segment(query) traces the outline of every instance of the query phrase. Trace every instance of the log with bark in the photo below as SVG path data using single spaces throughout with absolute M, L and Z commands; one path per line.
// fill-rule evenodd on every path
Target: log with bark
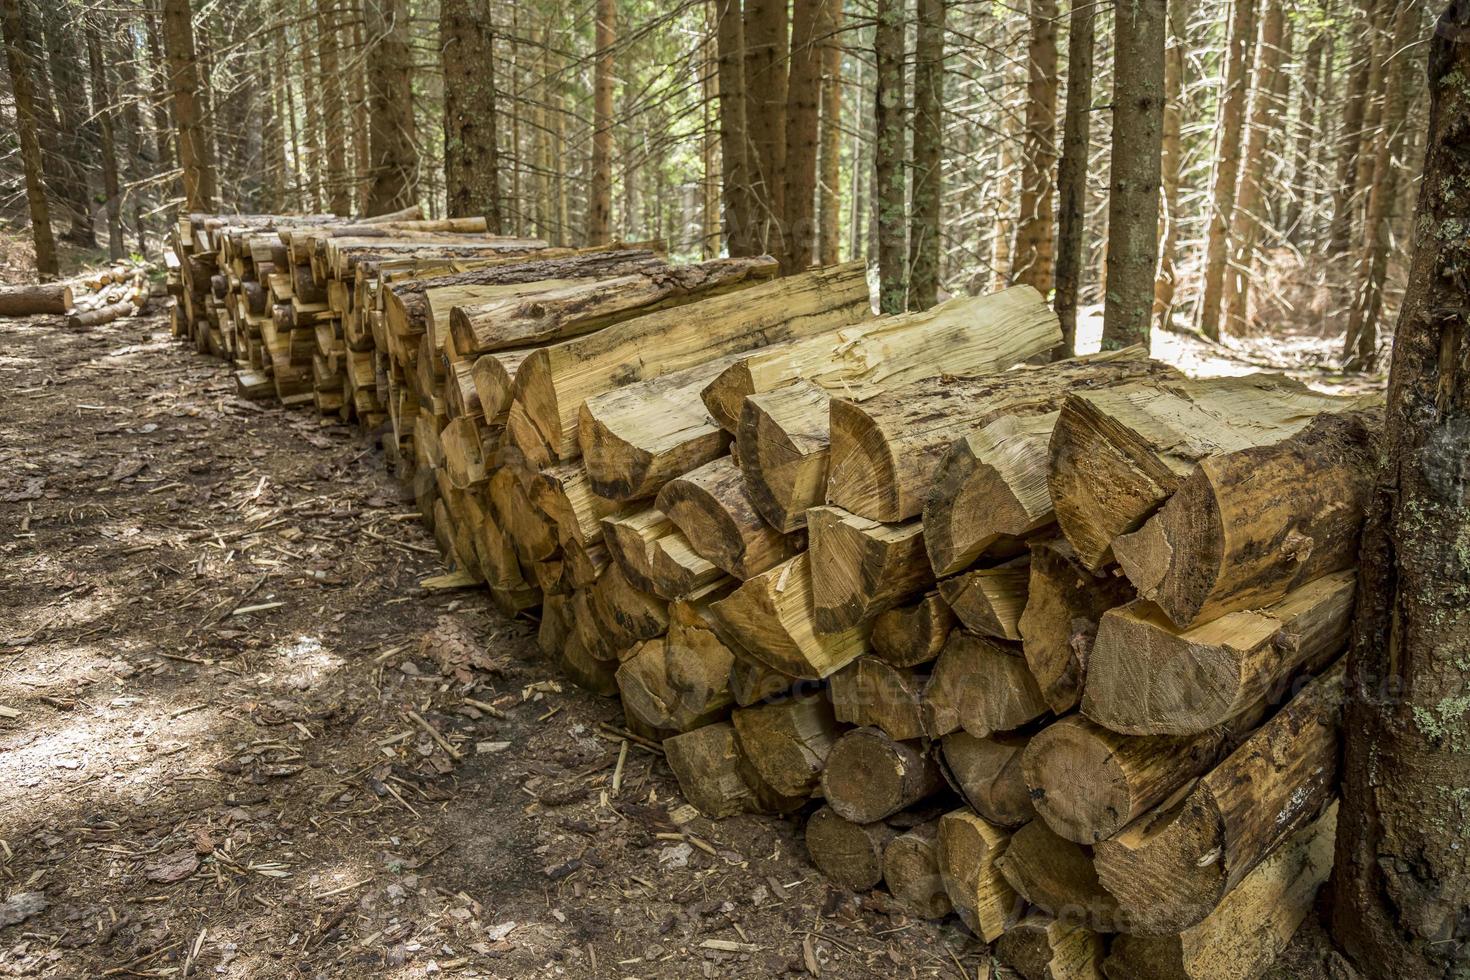
M 948 605 L 937 592 L 931 592 L 912 604 L 897 607 L 880 614 L 873 621 L 871 640 L 873 654 L 896 667 L 909 667 L 929 662 L 938 657 L 957 621 Z
M 993 942 L 1009 928 L 1020 914 L 1021 902 L 1001 871 L 999 860 L 1009 842 L 1010 834 L 966 808 L 945 813 L 939 820 L 937 830 L 940 877 L 954 910 L 965 924 L 985 942 Z
M 789 559 L 801 549 L 801 536 L 783 534 L 769 526 L 754 509 L 743 475 L 731 457 L 723 456 L 669 481 L 658 493 L 655 504 L 683 534 L 697 553 L 737 579 L 748 580 Z
M 1019 648 L 987 637 L 956 630 L 951 636 L 934 667 L 923 696 L 926 727 L 931 738 L 937 738 L 962 728 L 978 738 L 1015 730 L 1047 714 L 1048 708 Z
M 73 307 L 73 291 L 68 283 L 44 283 L 35 285 L 0 287 L 0 316 L 11 317 L 50 314 L 67 314 Z
M 821 777 L 822 796 L 838 815 L 857 823 L 869 823 L 884 819 L 923 800 L 942 786 L 943 779 L 932 756 L 919 741 L 897 741 L 875 727 L 855 728 L 843 735 L 831 746 Z
M 815 622 L 818 632 L 835 633 L 850 629 L 913 596 L 918 595 L 935 582 L 924 547 L 922 523 L 918 521 L 884 524 L 854 515 L 836 507 L 824 506 L 808 511 L 809 547 L 813 571 Z
M 888 844 L 896 835 L 896 830 L 883 821 L 866 824 L 858 824 L 841 817 L 829 806 L 823 805 L 808 819 L 805 830 L 805 844 L 813 863 L 834 884 L 855 891 L 867 891 L 883 881 L 883 859 Z

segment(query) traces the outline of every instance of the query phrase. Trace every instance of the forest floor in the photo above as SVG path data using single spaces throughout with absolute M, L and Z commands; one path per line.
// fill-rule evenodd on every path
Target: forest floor
M 736 818 L 714 824 L 692 813 L 658 754 L 623 736 L 618 706 L 575 689 L 537 655 L 532 621 L 506 621 L 477 593 L 424 589 L 419 582 L 443 571 L 432 542 L 365 436 L 339 424 L 235 398 L 228 369 L 169 340 L 165 319 L 152 315 L 73 334 L 56 317 L 0 321 L 0 977 L 617 977 L 989 977 L 989 955 L 954 921 L 915 921 L 880 892 L 857 896 L 830 888 L 806 861 L 796 820 Z M 1319 942 L 1307 940 L 1277 972 L 1282 978 L 1316 975 Z

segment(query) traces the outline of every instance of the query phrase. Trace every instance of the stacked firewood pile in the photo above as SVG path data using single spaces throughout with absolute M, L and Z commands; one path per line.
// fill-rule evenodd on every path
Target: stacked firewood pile
M 806 813 L 811 858 L 836 883 L 859 890 L 882 884 L 918 916 L 957 915 L 1025 977 L 1256 977 L 1291 936 L 1331 864 L 1342 651 L 1351 614 L 1357 541 L 1380 420 L 1372 406 L 1319 394 L 1279 375 L 1193 380 L 1133 349 L 1038 364 L 1061 340 L 1058 322 L 1038 292 L 1023 286 L 899 316 L 874 317 L 862 264 L 838 265 L 780 279 L 766 257 L 670 265 L 656 243 L 575 251 L 386 221 L 377 240 L 331 218 L 247 220 L 192 215 L 181 224 L 179 333 L 238 362 L 244 390 L 264 389 L 381 427 L 384 447 L 463 584 L 482 584 L 509 614 L 539 607 L 541 646 L 582 686 L 622 699 L 630 732 L 661 744 L 687 798 L 707 816 Z

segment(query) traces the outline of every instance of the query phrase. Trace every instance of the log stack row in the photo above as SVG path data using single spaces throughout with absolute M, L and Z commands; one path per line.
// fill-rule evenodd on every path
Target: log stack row
M 804 813 L 812 859 L 837 883 L 860 890 L 883 884 L 918 916 L 957 915 L 1026 977 L 1256 977 L 1292 935 L 1330 863 L 1342 651 L 1352 604 L 1356 547 L 1378 419 L 1372 409 L 1269 375 L 1195 381 L 1133 349 L 1040 364 L 1062 336 L 1042 296 L 1023 286 L 899 316 L 874 317 L 860 263 L 779 278 L 766 257 L 671 265 L 655 245 L 466 258 L 450 240 L 410 246 L 411 258 L 352 253 L 331 219 L 248 222 L 191 217 L 213 249 L 181 250 L 180 267 L 226 263 L 224 298 L 194 297 L 195 271 L 180 277 L 182 331 L 280 383 L 279 339 L 238 312 L 249 283 L 282 281 L 228 241 L 264 237 L 301 256 L 326 291 L 347 355 L 371 358 L 385 450 L 464 583 L 483 583 L 507 613 L 539 609 L 541 648 L 585 688 L 621 698 L 631 732 L 660 742 L 688 800 L 708 816 Z

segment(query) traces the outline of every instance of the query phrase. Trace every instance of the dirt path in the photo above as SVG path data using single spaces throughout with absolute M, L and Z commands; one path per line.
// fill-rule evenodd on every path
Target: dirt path
M 239 401 L 221 364 L 174 346 L 161 319 L 125 321 L 79 335 L 39 317 L 0 326 L 0 976 L 424 977 L 768 977 L 785 972 L 845 977 L 983 976 L 982 950 L 957 925 L 914 922 L 879 894 L 858 898 L 829 889 L 806 862 L 795 823 L 739 818 L 715 824 L 689 815 L 661 758 L 631 743 L 618 793 L 610 789 L 622 742 L 616 705 L 577 692 L 537 656 L 531 622 L 505 622 L 474 592 L 426 592 L 417 583 L 443 570 L 430 541 L 363 436 L 311 416 Z M 457 759 L 414 716 L 452 744 Z

